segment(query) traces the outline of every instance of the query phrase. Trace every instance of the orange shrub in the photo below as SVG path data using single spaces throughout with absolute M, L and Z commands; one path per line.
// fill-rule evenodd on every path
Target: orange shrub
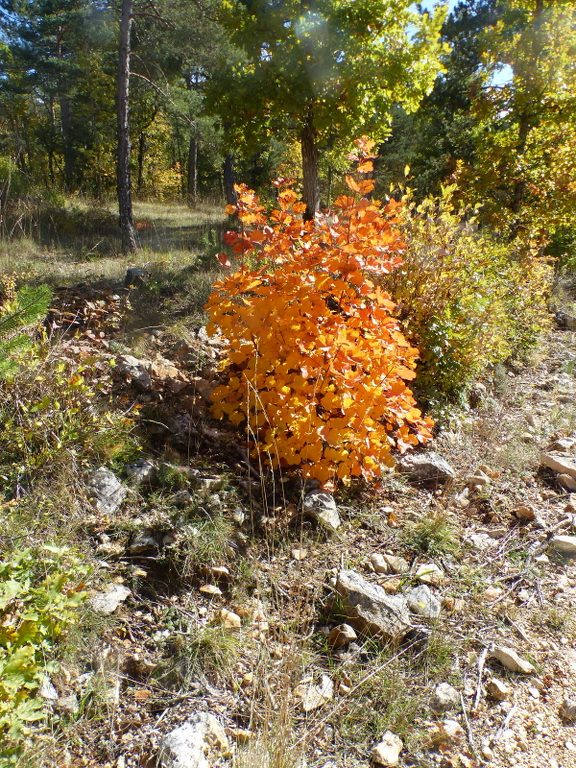
M 285 187 L 278 195 L 278 208 L 267 217 L 254 192 L 239 185 L 237 207 L 228 209 L 238 215 L 242 231 L 227 233 L 227 242 L 241 261 L 237 269 L 216 283 L 207 305 L 211 332 L 220 331 L 229 344 L 223 364 L 226 381 L 214 391 L 213 414 L 245 428 L 254 447 L 272 467 L 286 466 L 299 467 L 303 475 L 323 482 L 360 476 L 370 480 L 380 475 L 384 465 L 393 465 L 392 449 L 403 451 L 431 438 L 431 420 L 423 418 L 405 381 L 413 379 L 417 352 L 401 333 L 390 296 L 370 279 L 370 273 L 386 274 L 401 264 L 402 243 L 396 227 L 395 202 L 385 206 L 364 196 L 373 190 L 373 182 L 365 176 L 372 170 L 369 141 L 359 140 L 358 177 L 346 177 L 351 194 L 339 197 L 329 213 L 319 215 L 314 223 L 301 220 L 305 207 L 293 190 Z M 221 254 L 220 263 L 229 264 Z

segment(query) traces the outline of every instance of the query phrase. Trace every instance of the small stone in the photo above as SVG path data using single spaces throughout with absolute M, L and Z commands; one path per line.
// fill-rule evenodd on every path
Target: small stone
M 414 454 L 406 456 L 399 462 L 398 467 L 399 471 L 407 476 L 411 481 L 424 484 L 443 483 L 455 477 L 455 471 L 441 456 L 434 452 L 426 452 L 428 453 Z
M 576 439 L 568 437 L 560 438 L 553 441 L 549 446 L 549 451 L 564 452 L 569 452 L 574 448 L 576 444 Z
M 129 553 L 133 555 L 146 555 L 156 553 L 159 548 L 159 544 L 155 537 L 146 531 L 136 532 L 129 545 Z
M 481 752 L 482 758 L 483 756 L 485 760 L 489 761 L 493 760 L 494 756 L 494 752 L 493 751 L 488 743 L 486 743 L 481 746 Z
M 88 492 L 95 504 L 97 511 L 104 515 L 111 515 L 121 506 L 128 492 L 128 490 L 119 480 L 114 473 L 104 467 L 101 467 L 93 473 L 88 482 Z
M 372 760 L 376 765 L 392 767 L 398 765 L 400 753 L 403 748 L 403 741 L 395 734 L 390 731 L 386 731 L 383 736 L 380 742 L 374 746 L 371 752 L 371 756 Z
M 56 701 L 58 698 L 58 693 L 55 687 L 48 676 L 44 676 L 42 682 L 38 691 L 38 695 L 42 698 L 48 701 Z
M 322 676 L 321 684 L 317 685 L 309 683 L 302 683 L 295 688 L 295 693 L 301 700 L 304 712 L 309 712 L 317 709 L 323 706 L 333 698 L 334 686 L 332 680 L 326 675 Z
M 390 572 L 400 575 L 408 573 L 410 569 L 410 565 L 407 560 L 399 556 L 392 555 L 388 554 L 384 554 L 383 557 L 387 564 L 389 568 Z
M 466 481 L 466 485 L 473 488 L 481 489 L 490 485 L 492 480 L 483 472 L 480 470 L 473 475 L 469 477 Z
M 488 534 L 484 533 L 472 533 L 467 536 L 466 540 L 473 544 L 476 549 L 480 551 L 483 551 L 490 548 L 494 545 L 494 541 Z
M 461 740 L 464 735 L 464 731 L 461 725 L 455 720 L 448 719 L 441 722 L 437 727 L 433 729 L 431 736 L 433 745 L 435 746 L 455 744 Z
M 402 580 L 399 578 L 388 578 L 382 583 L 382 587 L 386 593 L 391 594 L 397 594 L 400 590 L 402 586 Z
M 90 607 L 97 613 L 104 615 L 109 615 L 115 612 L 119 605 L 127 599 L 131 594 L 131 590 L 120 584 L 112 584 L 107 590 L 96 594 L 90 598 L 89 603 Z
M 461 707 L 461 697 L 459 692 L 454 687 L 447 683 L 441 683 L 435 688 L 432 700 L 432 707 L 437 711 L 441 712 L 453 710 L 459 710 Z
M 291 549 L 291 557 L 295 560 L 299 562 L 303 561 L 307 558 L 308 553 L 307 549 L 303 548 L 302 549 L 298 548 Z
M 514 517 L 523 522 L 530 522 L 535 520 L 536 516 L 535 510 L 530 506 L 524 505 L 516 508 L 513 512 Z
M 380 574 L 387 574 L 389 571 L 389 567 L 387 562 L 385 558 L 382 554 L 378 553 L 373 553 L 370 557 L 370 562 L 375 573 Z
M 451 613 L 461 613 L 464 609 L 466 605 L 464 600 L 461 598 L 456 598 L 449 596 L 444 596 L 441 601 L 442 607 L 447 611 Z
M 441 612 L 441 603 L 426 585 L 421 585 L 408 591 L 406 596 L 410 610 L 414 613 L 424 618 L 431 619 L 437 618 Z
M 568 474 L 561 473 L 557 475 L 557 480 L 560 485 L 567 490 L 571 492 L 576 491 L 576 478 Z
M 570 722 L 571 723 L 576 722 L 576 699 L 567 697 L 565 697 L 562 702 L 559 713 L 561 718 L 566 722 Z
M 541 695 L 539 690 L 536 687 L 532 686 L 528 688 L 528 691 L 531 697 L 535 699 L 539 699 Z
M 223 728 L 213 715 L 206 713 L 197 713 L 191 717 L 182 725 L 172 731 L 161 739 L 158 763 L 160 768 L 210 768 L 215 762 L 213 758 L 223 756 L 229 756 L 231 752 L 229 741 Z M 208 760 L 209 755 L 212 759 Z
M 78 699 L 75 694 L 71 694 L 59 698 L 56 703 L 56 708 L 61 711 L 69 715 L 74 715 L 78 713 L 80 709 L 80 705 Z
M 133 384 L 138 389 L 143 392 L 149 392 L 153 387 L 152 378 L 148 370 L 150 364 L 149 361 L 140 360 L 131 355 L 122 355 L 116 358 L 115 376 L 120 377 L 129 383 Z
M 427 563 L 419 566 L 414 576 L 420 581 L 426 584 L 438 586 L 445 582 L 445 574 L 438 566 L 432 563 Z
M 192 495 L 189 491 L 185 489 L 181 489 L 169 497 L 169 502 L 175 507 L 179 509 L 185 509 L 189 507 L 193 504 L 194 499 Z
M 156 464 L 150 460 L 141 458 L 131 464 L 126 465 L 125 470 L 128 480 L 134 485 L 138 486 L 146 482 L 151 482 L 154 478 L 156 474 L 157 468 Z
M 523 658 L 515 651 L 509 647 L 497 646 L 491 652 L 491 658 L 493 658 L 500 662 L 505 668 L 513 672 L 529 675 L 535 672 L 534 666 L 528 661 Z
M 316 519 L 322 527 L 329 531 L 334 532 L 340 527 L 341 523 L 334 497 L 330 494 L 319 490 L 314 490 L 305 495 L 303 502 L 303 510 Z
M 576 557 L 576 536 L 557 535 L 550 540 L 549 545 L 555 552 L 567 557 Z
M 572 478 L 576 479 L 576 460 L 572 457 L 561 454 L 551 453 L 542 453 L 540 459 L 541 466 L 552 470 L 560 475 L 567 475 Z
M 328 645 L 332 650 L 336 650 L 348 645 L 357 639 L 357 634 L 351 626 L 345 623 L 335 626 L 328 635 L 327 640 Z
M 378 635 L 393 640 L 397 640 L 404 636 L 411 627 L 410 617 L 405 597 L 394 595 L 388 595 L 384 589 L 367 581 L 357 572 L 350 570 L 344 570 L 339 572 L 335 586 L 335 590 L 341 599 L 339 609 L 344 611 L 350 622 L 362 631 L 372 635 Z
M 467 486 L 461 493 L 457 494 L 454 498 L 454 503 L 461 509 L 465 509 L 470 506 L 471 502 L 469 495 L 469 489 Z
M 210 574 L 216 579 L 229 580 L 231 575 L 230 570 L 225 566 L 213 566 L 209 568 Z
M 108 558 L 119 558 L 125 554 L 125 546 L 119 541 L 105 540 L 96 549 L 96 553 L 99 557 Z
M 220 620 L 222 624 L 225 628 L 232 629 L 239 629 L 241 626 L 241 617 L 235 613 L 231 611 L 223 608 L 220 612 Z
M 492 602 L 499 598 L 503 592 L 502 588 L 492 586 L 485 589 L 483 593 L 485 600 Z
M 510 687 L 504 682 L 497 678 L 490 678 L 486 684 L 486 691 L 489 697 L 498 701 L 506 701 L 510 696 L 512 691 Z
M 223 594 L 219 587 L 215 585 L 207 584 L 206 585 L 202 585 L 199 589 L 200 592 L 206 595 L 213 596 L 220 596 Z

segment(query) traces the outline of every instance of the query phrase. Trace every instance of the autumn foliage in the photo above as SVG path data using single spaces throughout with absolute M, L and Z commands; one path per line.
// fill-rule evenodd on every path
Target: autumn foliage
M 337 198 L 332 209 L 312 222 L 303 222 L 304 207 L 295 191 L 279 182 L 278 207 L 267 216 L 255 193 L 239 185 L 237 206 L 228 210 L 238 216 L 242 229 L 227 233 L 227 243 L 239 261 L 239 267 L 216 283 L 207 305 L 211 331 L 220 331 L 229 344 L 222 366 L 225 380 L 214 392 L 213 414 L 245 429 L 255 451 L 272 467 L 299 467 L 303 475 L 325 482 L 359 476 L 370 480 L 380 475 L 384 465 L 393 465 L 392 450 L 403 451 L 430 438 L 431 420 L 423 418 L 406 383 L 413 378 L 417 352 L 400 331 L 390 295 L 377 286 L 371 276 L 389 273 L 401 264 L 402 243 L 396 226 L 395 203 L 382 204 L 367 198 L 373 187 L 369 140 L 358 140 L 357 175 L 345 178 L 350 193 Z M 229 265 L 224 254 L 220 262 Z

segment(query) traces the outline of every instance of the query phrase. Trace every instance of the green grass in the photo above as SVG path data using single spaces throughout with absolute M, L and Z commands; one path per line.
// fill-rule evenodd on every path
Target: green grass
M 185 526 L 179 536 L 175 546 L 182 560 L 181 573 L 184 580 L 190 579 L 202 569 L 212 566 L 229 565 L 230 561 L 233 556 L 232 537 L 235 529 L 233 523 L 221 513 L 216 513 L 204 519 L 195 519 L 193 524 Z
M 187 632 L 180 632 L 171 637 L 167 646 L 167 657 L 156 674 L 159 683 L 168 688 L 186 687 L 194 680 L 205 676 L 214 682 L 223 682 L 231 676 L 234 666 L 238 660 L 241 646 L 241 640 L 239 632 L 217 627 L 190 627 Z
M 386 730 L 390 730 L 402 738 L 407 749 L 413 751 L 419 748 L 426 731 L 416 728 L 418 721 L 425 721 L 431 714 L 429 703 L 431 691 L 436 684 L 447 679 L 454 660 L 455 651 L 454 644 L 434 631 L 421 650 L 414 648 L 398 654 L 391 648 L 380 649 L 373 658 L 346 668 L 352 690 L 349 695 L 346 707 L 339 711 L 334 723 L 342 740 L 351 745 L 374 744 Z
M 422 518 L 416 522 L 407 524 L 400 535 L 405 546 L 415 552 L 430 556 L 457 555 L 461 548 L 457 530 L 444 514 L 436 513 Z

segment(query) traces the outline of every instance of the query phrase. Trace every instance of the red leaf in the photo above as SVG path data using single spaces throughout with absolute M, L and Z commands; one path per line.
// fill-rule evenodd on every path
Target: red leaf
M 226 253 L 222 252 L 218 254 L 217 255 L 217 259 L 220 265 L 224 267 L 230 267 L 232 266 L 230 261 Z

